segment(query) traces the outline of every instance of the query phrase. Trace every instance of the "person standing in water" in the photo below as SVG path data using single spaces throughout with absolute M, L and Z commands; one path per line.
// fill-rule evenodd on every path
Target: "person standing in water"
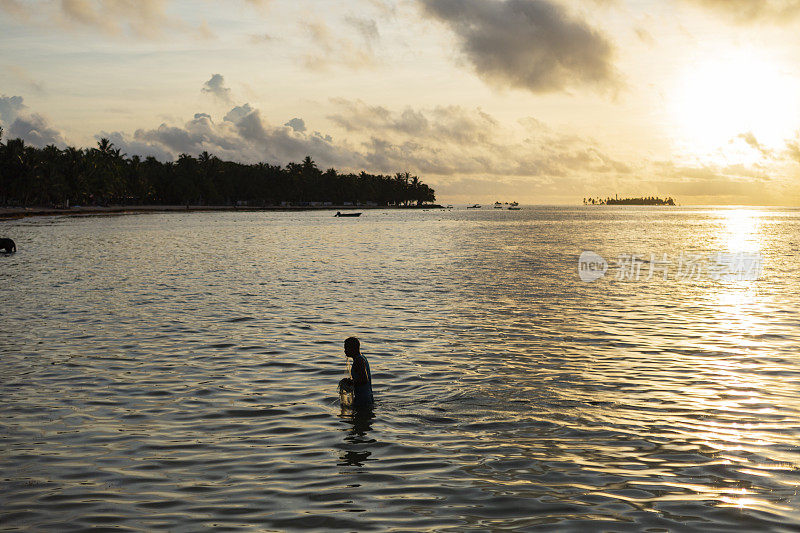
M 346 357 L 353 360 L 350 370 L 350 383 L 345 377 L 340 384 L 340 391 L 348 385 L 352 386 L 353 405 L 368 405 L 373 403 L 374 399 L 371 384 L 371 374 L 369 364 L 365 356 L 360 353 L 360 342 L 358 338 L 354 337 L 349 337 L 344 342 L 344 348 Z

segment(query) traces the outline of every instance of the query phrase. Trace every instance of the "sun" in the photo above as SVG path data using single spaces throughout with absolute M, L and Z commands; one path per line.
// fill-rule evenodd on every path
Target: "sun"
M 744 163 L 746 159 L 761 156 L 768 150 L 778 148 L 800 128 L 800 84 L 787 68 L 768 55 L 751 50 L 737 50 L 716 54 L 687 64 L 679 76 L 668 99 L 668 121 L 672 123 L 675 142 L 680 151 L 701 158 L 728 159 L 719 163 Z

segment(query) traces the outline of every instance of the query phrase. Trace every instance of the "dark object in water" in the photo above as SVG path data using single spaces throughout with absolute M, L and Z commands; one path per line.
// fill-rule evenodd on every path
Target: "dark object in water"
M 334 216 L 337 217 L 358 217 L 363 213 L 357 212 L 359 213 L 342 213 L 338 211 L 337 212 Z
M 15 243 L 12 239 L 8 238 L 0 238 L 0 250 L 2 250 L 6 253 L 12 253 L 16 252 L 16 247 Z
M 338 389 L 341 405 L 352 406 L 354 403 L 354 386 L 352 378 L 344 378 L 339 381 Z

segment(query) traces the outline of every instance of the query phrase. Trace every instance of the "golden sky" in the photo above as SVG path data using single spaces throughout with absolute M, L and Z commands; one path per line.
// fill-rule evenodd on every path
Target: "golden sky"
M 31 144 L 91 146 L 104 135 L 130 155 L 152 155 L 165 160 L 206 150 L 224 159 L 285 164 L 310 155 L 323 167 L 381 172 L 412 171 L 434 187 L 441 202 L 577 203 L 585 196 L 673 195 L 682 204 L 800 205 L 800 0 L 255 0 L 245 1 L 73 0 L 51 1 L 0 0 L 0 116 L 5 138 L 21 137 Z

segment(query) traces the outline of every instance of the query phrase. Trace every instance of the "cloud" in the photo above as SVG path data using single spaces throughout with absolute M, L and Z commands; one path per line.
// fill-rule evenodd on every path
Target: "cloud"
M 495 86 L 519 88 L 536 93 L 553 92 L 576 86 L 588 86 L 605 90 L 615 87 L 618 83 L 613 63 L 614 49 L 608 39 L 585 22 L 568 14 L 565 7 L 547 0 L 419 0 L 425 14 L 442 22 L 455 34 L 461 54 L 483 80 Z
M 1 10 L 18 19 L 23 20 L 27 20 L 29 17 L 29 12 L 20 0 L 0 0 L 0 10 Z
M 27 86 L 32 92 L 39 94 L 45 93 L 45 89 L 43 83 L 33 78 L 27 70 L 17 65 L 8 65 L 7 68 L 9 72 L 21 82 Z
M 32 145 L 42 147 L 52 143 L 62 147 L 66 145 L 63 134 L 58 129 L 51 125 L 47 119 L 38 113 L 29 113 L 22 96 L 8 96 L 2 95 L 0 99 L 0 123 L 4 128 L 4 139 L 20 138 Z
M 694 166 L 680 165 L 668 160 L 651 163 L 648 174 L 651 178 L 638 186 L 647 187 L 659 194 L 676 197 L 680 201 L 685 198 L 686 203 L 729 203 L 733 204 L 752 203 L 780 203 L 780 191 L 784 189 L 784 184 L 780 180 L 771 178 L 770 173 L 764 169 L 741 165 L 715 165 L 711 164 Z
M 780 22 L 786 22 L 795 18 L 800 14 L 800 0 L 683 0 L 684 2 L 693 4 L 725 15 L 741 23 L 749 23 L 757 21 Z
M 168 16 L 165 9 L 167 4 L 166 0 L 61 0 L 60 5 L 61 20 L 70 26 L 97 29 L 109 35 L 130 35 L 138 37 L 155 38 L 162 36 L 165 30 L 174 28 L 182 24 Z
M 231 103 L 231 90 L 224 86 L 224 77 L 220 74 L 213 74 L 211 78 L 203 84 L 201 91 L 204 93 L 210 94 L 225 103 Z
M 440 106 L 424 111 L 418 110 L 408 107 L 397 114 L 382 106 L 370 106 L 359 100 L 333 99 L 332 102 L 339 108 L 339 112 L 328 117 L 335 123 L 348 131 L 369 131 L 374 134 L 398 133 L 417 139 L 475 144 L 483 142 L 490 142 L 497 125 L 497 120 L 480 110 L 470 111 L 458 106 Z
M 195 154 L 207 151 L 223 159 L 249 163 L 264 162 L 279 164 L 300 160 L 309 154 L 322 166 L 333 166 L 340 168 L 362 169 L 367 163 L 365 158 L 345 142 L 336 143 L 331 137 L 315 132 L 310 134 L 298 131 L 288 126 L 273 126 L 263 119 L 259 110 L 245 104 L 231 109 L 221 121 L 215 123 L 207 113 L 197 113 L 192 120 L 181 126 L 163 124 L 153 129 L 138 129 L 131 135 L 120 132 L 104 132 L 103 136 L 107 137 L 128 154 L 144 156 L 153 155 L 163 160 L 172 160 L 182 153 Z
M 381 106 L 369 106 L 363 102 L 335 99 L 339 112 L 329 117 L 333 122 L 352 134 L 367 138 L 362 144 L 363 155 L 373 168 L 383 171 L 399 168 L 405 168 L 423 173 L 442 175 L 469 175 L 524 176 L 544 179 L 584 172 L 605 173 L 628 173 L 631 169 L 602 152 L 591 139 L 557 134 L 535 120 L 526 122 L 527 128 L 522 139 L 518 133 L 501 126 L 495 118 L 479 109 L 472 110 L 457 106 L 439 106 L 428 109 L 407 108 L 397 113 Z
M 362 37 L 365 43 L 366 43 L 370 46 L 378 41 L 380 37 L 376 21 L 372 19 L 352 16 L 346 16 L 344 19 L 346 23 L 356 30 Z
M 333 100 L 340 118 L 331 120 L 347 132 L 347 138 L 334 139 L 331 135 L 270 124 L 258 109 L 248 104 L 233 107 L 222 120 L 214 121 L 208 113 L 198 113 L 182 126 L 163 124 L 153 129 L 138 129 L 131 135 L 118 132 L 102 133 L 129 155 L 153 155 L 162 160 L 173 160 L 181 153 L 196 155 L 205 150 L 223 159 L 249 163 L 264 162 L 283 165 L 310 155 L 321 168 L 335 167 L 341 171 L 397 172 L 407 170 L 419 175 L 450 201 L 492 201 L 503 198 L 524 201 L 579 201 L 581 197 L 615 194 L 672 196 L 685 203 L 780 203 L 797 192 L 789 178 L 775 176 L 771 167 L 759 165 L 683 165 L 666 161 L 621 161 L 606 152 L 591 138 L 561 133 L 533 118 L 522 119 L 515 127 L 505 125 L 481 110 L 452 106 L 395 110 L 358 101 Z M 789 143 L 779 162 L 795 169 L 800 158 L 800 137 Z M 761 145 L 752 135 L 740 138 L 755 148 Z
M 183 126 L 163 124 L 153 129 L 139 129 L 131 136 L 112 131 L 115 144 L 130 154 L 148 155 L 144 149 L 172 158 L 181 153 L 197 154 L 205 150 L 225 159 L 247 162 L 266 162 L 284 164 L 311 155 L 321 167 L 389 173 L 405 170 L 437 176 L 501 176 L 505 179 L 533 179 L 541 183 L 582 175 L 623 175 L 632 172 L 627 166 L 606 154 L 590 139 L 557 134 L 536 121 L 529 121 L 521 136 L 500 125 L 496 119 L 479 109 L 468 109 L 457 106 L 442 106 L 426 109 L 408 108 L 396 111 L 358 101 L 332 100 L 338 112 L 329 119 L 347 131 L 350 138 L 335 140 L 331 135 L 308 131 L 305 122 L 296 117 L 282 126 L 271 125 L 257 109 L 248 104 L 234 107 L 216 124 L 206 113 L 198 113 Z
M 21 111 L 27 107 L 23 102 L 23 97 L 19 96 L 13 96 L 9 97 L 4 95 L 0 97 L 0 122 L 6 125 L 12 124 Z
M 293 118 L 284 125 L 289 126 L 293 131 L 302 133 L 306 131 L 306 126 L 304 120 L 300 118 Z
M 48 121 L 39 114 L 34 113 L 29 116 L 21 117 L 16 118 L 9 128 L 9 138 L 21 138 L 25 141 L 33 145 L 41 147 L 46 145 L 53 144 L 64 147 L 66 143 L 61 133 L 56 129 L 49 125 Z
M 373 48 L 377 35 L 377 25 L 373 28 L 362 19 L 351 18 L 349 24 L 362 25 L 357 30 L 360 40 L 340 36 L 338 31 L 335 35 L 324 21 L 319 20 L 302 22 L 301 26 L 311 38 L 314 50 L 306 54 L 302 58 L 307 68 L 314 70 L 325 70 L 334 65 L 341 65 L 355 70 L 374 67 L 377 63 Z
M 735 138 L 743 140 L 746 144 L 759 153 L 761 157 L 766 158 L 773 157 L 773 150 L 769 149 L 759 142 L 755 136 L 751 131 L 746 133 L 740 134 Z
M 237 106 L 233 108 L 224 116 L 223 120 L 226 121 L 235 123 L 238 122 L 246 116 L 255 110 L 246 102 L 243 106 Z
M 267 33 L 262 33 L 260 34 L 251 34 L 248 39 L 249 42 L 256 45 L 261 44 L 273 42 L 276 38 Z
M 116 37 L 126 36 L 135 38 L 156 39 L 180 33 L 194 33 L 202 37 L 210 34 L 210 30 L 205 22 L 196 27 L 182 19 L 180 15 L 174 15 L 167 11 L 169 0 L 63 0 L 47 2 L 23 2 L 19 0 L 0 0 L 0 12 L 5 12 L 21 21 L 47 27 L 56 27 L 67 28 L 77 32 L 90 31 L 98 31 L 105 35 Z M 249 2 L 255 4 L 261 2 Z

